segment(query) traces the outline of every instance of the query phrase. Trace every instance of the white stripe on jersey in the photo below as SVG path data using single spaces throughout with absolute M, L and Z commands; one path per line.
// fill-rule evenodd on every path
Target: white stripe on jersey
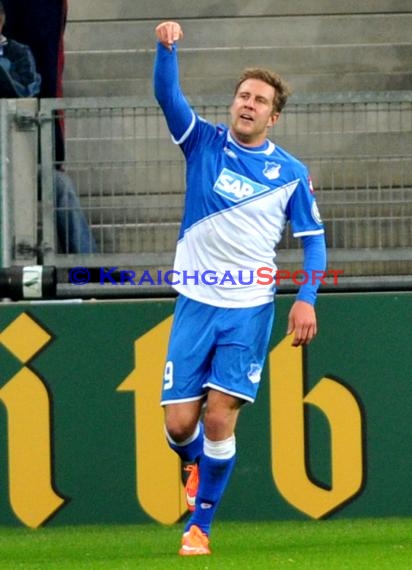
M 177 247 L 174 268 L 181 275 L 202 275 L 208 271 L 215 271 L 218 277 L 222 278 L 229 271 L 237 284 L 227 282 L 220 284 L 207 285 L 189 278 L 174 286 L 177 291 L 197 301 L 228 308 L 247 306 L 251 307 L 270 302 L 273 298 L 273 284 L 260 284 L 256 282 L 259 278 L 256 272 L 261 267 L 271 268 L 273 276 L 276 270 L 274 248 L 280 240 L 286 222 L 285 207 L 290 197 L 299 183 L 298 179 L 247 201 L 213 214 L 199 221 L 186 230 Z M 248 275 L 253 270 L 254 280 L 253 284 L 242 284 L 238 282 L 239 270 Z M 261 252 L 260 258 L 256 258 L 256 252 Z

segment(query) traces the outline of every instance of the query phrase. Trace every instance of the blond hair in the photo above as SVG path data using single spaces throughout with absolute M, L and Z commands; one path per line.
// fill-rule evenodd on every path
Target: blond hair
M 275 92 L 273 103 L 273 112 L 277 113 L 281 112 L 285 105 L 288 97 L 291 93 L 291 91 L 289 87 L 277 73 L 265 68 L 247 68 L 241 74 L 235 87 L 235 95 L 237 94 L 240 87 L 243 82 L 249 79 L 255 79 L 263 81 L 274 88 Z

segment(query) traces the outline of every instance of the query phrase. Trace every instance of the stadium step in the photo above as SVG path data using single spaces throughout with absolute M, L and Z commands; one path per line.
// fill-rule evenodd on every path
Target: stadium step
M 165 1 L 137 7 L 135 2 L 126 0 L 102 4 L 96 1 L 85 3 L 78 0 L 71 3 L 65 38 L 66 48 L 65 96 L 133 95 L 150 98 L 152 91 L 152 71 L 154 43 L 154 28 L 159 20 L 177 18 L 184 22 L 185 38 L 181 45 L 181 64 L 184 71 L 182 83 L 188 95 L 230 95 L 236 78 L 242 68 L 249 65 L 264 65 L 276 68 L 292 85 L 296 91 L 382 90 L 411 89 L 412 73 L 409 63 L 412 52 L 411 28 L 412 15 L 406 1 L 380 2 L 365 6 L 351 2 L 332 3 L 319 0 L 302 3 L 289 1 L 286 6 L 255 1 L 246 3 L 237 1 L 212 5 L 204 0 L 191 5 L 183 2 L 170 3 Z

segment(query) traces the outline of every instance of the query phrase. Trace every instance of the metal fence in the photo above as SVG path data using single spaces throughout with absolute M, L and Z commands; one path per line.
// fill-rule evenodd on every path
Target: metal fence
M 37 262 L 62 268 L 77 266 L 98 267 L 119 267 L 142 271 L 146 269 L 171 269 L 182 209 L 184 186 L 184 162 L 181 152 L 171 141 L 163 116 L 154 102 L 114 97 L 94 99 L 41 100 L 40 109 L 25 121 L 39 132 L 41 152 L 40 163 L 40 212 L 35 234 L 35 255 Z M 313 94 L 292 97 L 273 131 L 273 140 L 303 160 L 309 167 L 317 193 L 319 207 L 326 226 L 330 267 L 343 270 L 346 282 L 391 283 L 410 282 L 412 260 L 412 92 Z M 53 158 L 53 125 L 59 113 L 64 114 L 66 153 L 64 171 L 71 181 L 96 244 L 96 252 L 80 254 L 69 250 L 58 236 L 58 223 L 69 218 L 74 206 L 56 203 L 56 164 Z M 279 249 L 279 262 L 284 268 L 297 269 L 302 264 L 299 243 L 287 231 Z M 215 122 L 228 122 L 228 102 L 193 100 L 193 105 L 202 116 Z M 10 259 L 16 263 L 26 263 L 19 243 L 14 239 Z M 9 156 L 9 160 L 20 168 L 25 168 L 18 156 Z M 9 111 L 9 125 L 18 123 Z M 2 123 L 2 137 L 6 128 Z

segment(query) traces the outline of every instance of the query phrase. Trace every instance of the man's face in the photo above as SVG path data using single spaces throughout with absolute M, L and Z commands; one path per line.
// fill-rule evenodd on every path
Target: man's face
M 263 143 L 267 135 L 267 129 L 274 125 L 280 114 L 273 111 L 273 102 L 275 94 L 275 89 L 270 85 L 258 79 L 247 79 L 240 85 L 230 108 L 231 118 L 231 131 L 235 138 L 244 145 L 257 146 Z

